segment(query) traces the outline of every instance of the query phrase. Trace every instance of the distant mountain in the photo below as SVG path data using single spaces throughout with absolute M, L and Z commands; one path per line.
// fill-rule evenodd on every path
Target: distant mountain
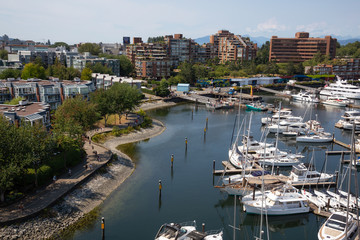
M 194 41 L 200 45 L 204 44 L 205 43 L 209 43 L 210 41 L 210 35 L 209 35 L 207 36 L 206 36 L 199 38 L 194 39 Z
M 350 39 L 339 40 L 337 41 L 341 44 L 339 45 L 345 45 L 349 43 L 354 43 L 352 42 L 360 41 L 360 38 L 352 38 Z
M 267 42 L 265 41 L 270 41 L 270 38 L 265 37 L 261 36 L 257 37 L 253 37 L 248 35 L 242 35 L 245 37 L 249 37 L 251 41 L 257 44 L 259 48 L 260 47 L 264 44 Z

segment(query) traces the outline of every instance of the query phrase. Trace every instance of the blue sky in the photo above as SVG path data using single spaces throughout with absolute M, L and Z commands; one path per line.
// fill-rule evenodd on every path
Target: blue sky
M 213 34 L 222 29 L 226 29 L 236 34 L 245 35 L 270 37 L 274 35 L 281 37 L 293 37 L 296 31 L 309 31 L 312 37 L 328 35 L 334 35 L 348 37 L 360 37 L 360 19 L 359 14 L 360 0 L 345 0 L 341 1 L 329 0 L 304 0 L 300 1 L 270 0 L 247 1 L 239 0 L 152 0 L 104 0 L 100 1 L 86 0 L 18 0 L 8 1 L 2 0 L 0 11 L 0 35 L 6 34 L 11 37 L 41 41 L 49 39 L 53 42 L 58 41 L 64 41 L 68 43 L 89 42 L 121 42 L 123 36 L 140 36 L 146 41 L 149 36 L 157 36 L 178 33 L 183 33 L 185 37 L 196 38 Z

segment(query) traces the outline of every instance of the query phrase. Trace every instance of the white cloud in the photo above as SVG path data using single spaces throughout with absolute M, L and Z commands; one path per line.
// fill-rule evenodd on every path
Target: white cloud
M 269 33 L 281 31 L 285 31 L 287 28 L 286 26 L 277 22 L 276 18 L 271 18 L 263 22 L 256 25 L 258 26 L 254 29 L 248 27 L 246 30 L 251 33 Z
M 326 22 L 315 22 L 305 25 L 298 25 L 296 28 L 297 31 L 304 31 L 314 33 L 322 33 L 327 32 L 327 27 L 328 27 Z

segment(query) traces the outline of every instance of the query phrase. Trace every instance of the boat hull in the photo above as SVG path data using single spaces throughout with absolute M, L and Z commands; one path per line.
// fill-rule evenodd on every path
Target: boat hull
M 244 211 L 248 214 L 264 214 L 276 216 L 283 215 L 290 215 L 295 214 L 308 213 L 310 210 L 310 208 L 308 207 L 294 208 L 292 209 L 286 208 L 287 209 L 281 208 L 272 209 L 268 208 L 261 211 L 261 207 L 256 207 L 249 205 L 251 204 L 244 203 Z

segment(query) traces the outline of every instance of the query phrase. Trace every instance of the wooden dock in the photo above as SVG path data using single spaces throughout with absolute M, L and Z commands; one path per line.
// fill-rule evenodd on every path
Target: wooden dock
M 326 151 L 325 153 L 328 155 L 347 155 L 351 154 L 351 151 Z
M 351 149 L 351 148 L 350 144 L 347 144 L 335 139 L 334 137 L 334 140 L 333 140 L 335 144 L 336 144 L 345 148 L 350 149 Z M 358 154 L 360 154 L 360 151 L 358 150 L 354 151 Z
M 224 170 L 215 170 L 215 168 L 213 169 L 213 173 L 214 175 L 233 174 L 240 174 L 244 172 L 245 171 L 245 174 L 248 173 L 256 171 L 261 171 L 263 170 L 261 166 L 256 163 L 254 163 L 254 167 L 251 169 L 246 169 L 246 170 L 236 168 L 228 161 L 222 161 L 222 165 L 224 166 Z
M 360 105 L 351 104 L 347 105 L 351 108 L 355 108 L 360 109 Z
M 328 218 L 329 216 L 330 218 L 331 212 L 329 211 L 327 211 L 324 209 L 319 208 L 314 204 L 310 202 L 309 201 L 309 205 L 312 212 L 317 215 Z
M 320 90 L 315 88 L 310 87 L 296 84 L 295 84 L 291 85 L 291 86 L 303 89 L 310 92 L 316 93 L 320 92 Z
M 273 93 L 278 96 L 287 98 L 291 98 L 292 96 L 288 94 L 283 93 L 283 92 L 268 88 L 263 87 L 259 87 L 259 89 L 266 92 Z

